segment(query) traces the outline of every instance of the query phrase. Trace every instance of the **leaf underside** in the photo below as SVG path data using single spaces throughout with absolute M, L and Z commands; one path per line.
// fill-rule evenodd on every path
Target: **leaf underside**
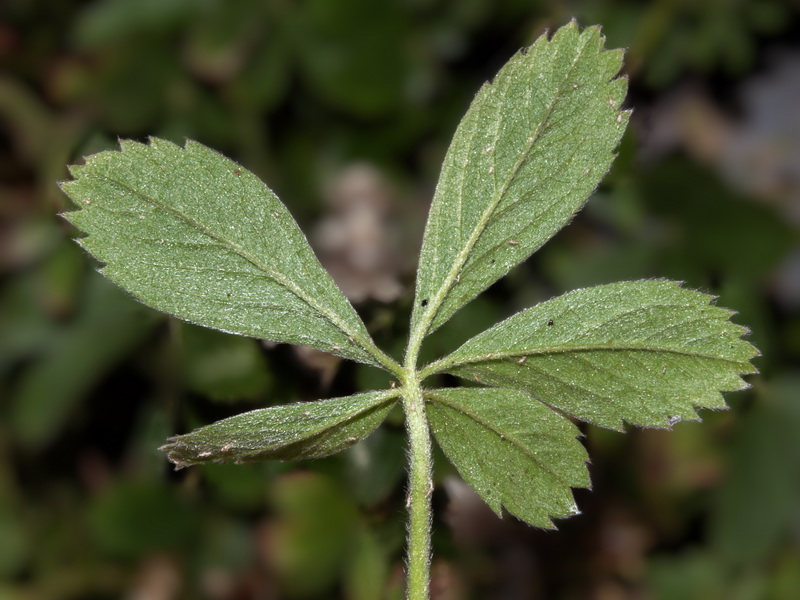
M 526 394 L 518 391 L 494 388 L 472 389 L 451 388 L 426 391 L 428 417 L 437 442 L 465 480 L 472 486 L 498 515 L 502 515 L 502 509 L 535 526 L 552 527 L 551 518 L 566 517 L 578 513 L 570 487 L 589 487 L 586 450 L 577 439 L 579 430 L 565 418 Z
M 506 511 L 531 524 L 551 528 L 553 519 L 578 513 L 570 488 L 589 486 L 586 451 L 578 440 L 579 431 L 566 416 L 620 430 L 624 423 L 665 428 L 682 419 L 696 419 L 696 407 L 724 408 L 721 392 L 747 387 L 740 376 L 756 371 L 749 362 L 759 351 L 740 338 L 747 330 L 730 322 L 731 312 L 713 305 L 713 298 L 671 282 L 650 280 L 619 283 L 571 292 L 509 317 L 419 373 L 420 379 L 445 372 L 495 387 L 423 390 L 429 423 L 437 442 L 462 475 L 498 515 Z M 315 257 L 301 231 L 278 198 L 248 170 L 194 141 L 181 146 L 154 137 L 149 144 L 120 141 L 121 151 L 102 152 L 71 168 L 74 179 L 61 185 L 79 209 L 63 215 L 87 235 L 78 242 L 103 264 L 102 273 L 147 305 L 191 322 L 241 335 L 310 346 L 401 374 L 405 372 L 375 346 L 360 318 Z M 628 82 L 618 77 L 623 51 L 607 51 L 598 26 L 581 31 L 573 22 L 513 57 L 492 81 L 481 88 L 457 130 L 446 157 L 426 227 L 417 278 L 409 357 L 416 358 L 420 343 L 465 304 L 536 251 L 577 213 L 609 168 L 630 114 L 620 109 Z M 382 422 L 404 391 L 395 389 L 251 411 L 172 438 L 162 447 L 177 468 L 212 462 L 309 459 L 335 454 L 369 435 Z
M 378 365 L 370 349 L 375 347 L 359 317 L 315 257 L 306 240 L 283 204 L 255 175 L 216 152 L 189 140 L 184 147 L 154 137 L 148 145 L 121 140 L 121 151 L 107 151 L 88 157 L 85 164 L 70 167 L 74 179 L 61 185 L 79 209 L 63 216 L 88 235 L 78 242 L 104 265 L 100 272 L 147 305 L 197 324 L 241 335 L 306 345 L 358 361 Z
M 725 408 L 721 391 L 734 391 L 747 387 L 740 375 L 756 372 L 750 361 L 759 352 L 740 337 L 748 331 L 730 321 L 731 311 L 713 305 L 713 297 L 680 287 L 675 281 L 646 280 L 611 284 L 577 290 L 522 311 L 472 339 L 442 361 L 439 370 L 492 385 L 519 389 L 573 417 L 609 428 L 621 429 L 623 421 L 641 426 L 669 427 L 678 420 L 697 420 L 696 407 Z
M 225 419 L 183 435 L 174 436 L 161 448 L 178 468 L 212 462 L 246 462 L 264 460 L 302 460 L 327 456 L 348 448 L 374 431 L 390 411 L 399 394 L 398 390 L 387 390 L 319 401 L 278 406 L 253 411 Z
M 573 218 L 610 167 L 616 147 L 628 122 L 628 112 L 619 110 L 627 89 L 627 79 L 614 79 L 622 64 L 622 50 L 604 51 L 604 39 L 598 27 L 590 27 L 580 32 L 575 22 L 558 30 L 550 41 L 543 35 L 529 48 L 513 57 L 490 83 L 484 84 L 459 126 L 447 154 L 428 219 L 420 259 L 411 331 L 423 336 L 443 324 L 453 313 L 530 255 Z

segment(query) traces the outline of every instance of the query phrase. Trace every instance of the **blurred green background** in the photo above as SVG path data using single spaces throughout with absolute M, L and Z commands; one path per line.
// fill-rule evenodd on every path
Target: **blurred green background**
M 585 210 L 542 251 L 461 312 L 427 347 L 430 357 L 514 311 L 572 288 L 630 278 L 669 277 L 720 296 L 763 353 L 750 390 L 728 396 L 731 411 L 703 414 L 703 424 L 682 423 L 673 432 L 632 430 L 627 435 L 586 428 L 594 490 L 576 492 L 582 514 L 549 533 L 494 517 L 441 459 L 436 467 L 434 599 L 800 599 L 800 150 L 800 5 L 788 0 L 531 1 L 527 0 L 3 0 L 0 10 L 0 599 L 393 599 L 402 597 L 404 449 L 402 422 L 396 415 L 367 441 L 340 455 L 311 463 L 208 466 L 174 473 L 156 448 L 170 435 L 252 408 L 336 395 L 387 385 L 379 373 L 315 353 L 238 338 L 172 321 L 139 305 L 101 278 L 56 214 L 69 206 L 54 182 L 69 177 L 65 165 L 116 145 L 116 138 L 192 138 L 226 153 L 265 179 L 291 210 L 380 343 L 398 353 L 404 342 L 416 256 L 426 211 L 451 134 L 475 92 L 517 49 L 575 16 L 582 25 L 602 23 L 610 47 L 626 47 L 634 117 L 615 166 Z

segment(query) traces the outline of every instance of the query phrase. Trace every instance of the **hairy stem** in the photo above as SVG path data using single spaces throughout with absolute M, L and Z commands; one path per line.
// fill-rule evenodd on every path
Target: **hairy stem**
M 405 379 L 403 400 L 409 441 L 409 480 L 407 504 L 409 510 L 408 533 L 407 596 L 408 600 L 425 600 L 429 598 L 430 567 L 431 561 L 431 523 L 432 515 L 431 498 L 433 487 L 431 441 L 422 392 L 415 370 L 410 368 Z

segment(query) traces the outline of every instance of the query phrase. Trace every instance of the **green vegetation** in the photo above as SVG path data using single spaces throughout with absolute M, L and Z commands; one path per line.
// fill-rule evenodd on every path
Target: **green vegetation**
M 79 243 L 103 264 L 102 273 L 146 304 L 192 322 L 225 331 L 282 342 L 299 343 L 386 370 L 396 380 L 389 390 L 257 410 L 175 437 L 162 448 L 178 467 L 209 462 L 239 462 L 268 459 L 300 460 L 327 456 L 349 447 L 373 432 L 401 400 L 409 438 L 409 525 L 407 598 L 429 598 L 433 468 L 429 427 L 462 476 L 501 517 L 504 509 L 532 525 L 552 527 L 551 519 L 578 513 L 569 487 L 588 487 L 587 455 L 576 439 L 580 432 L 565 416 L 619 430 L 623 423 L 666 428 L 683 419 L 696 419 L 696 407 L 724 408 L 721 392 L 745 388 L 741 375 L 755 372 L 749 362 L 758 352 L 739 338 L 746 330 L 729 322 L 730 311 L 712 306 L 710 297 L 667 281 L 634 281 L 576 291 L 523 311 L 464 343 L 458 350 L 420 369 L 417 363 L 423 340 L 458 310 L 535 251 L 571 219 L 607 171 L 629 115 L 620 109 L 627 85 L 618 75 L 623 53 L 606 50 L 598 26 L 580 31 L 574 22 L 517 54 L 477 95 L 456 133 L 445 161 L 425 231 L 409 338 L 402 367 L 376 346 L 357 314 L 314 256 L 298 227 L 275 195 L 246 169 L 191 140 L 184 148 L 153 138 L 148 145 L 121 141 L 121 151 L 97 154 L 71 169 L 74 179 L 61 186 L 79 209 L 64 216 L 86 234 Z M 497 387 L 431 389 L 422 384 L 439 373 L 449 373 Z
M 400 400 L 373 433 L 339 453 L 311 460 L 209 464 L 177 471 L 158 449 L 167 438 L 252 411 L 353 396 L 403 383 L 383 368 L 295 345 L 277 344 L 188 323 L 147 307 L 95 272 L 99 264 L 70 240 L 82 233 L 56 214 L 73 209 L 55 182 L 70 178 L 65 166 L 116 147 L 120 138 L 146 142 L 150 135 L 183 150 L 188 138 L 241 164 L 285 201 L 321 263 L 347 297 L 376 347 L 404 367 L 420 242 L 447 148 L 474 95 L 515 52 L 575 17 L 580 24 L 602 23 L 607 48 L 625 48 L 626 108 L 635 107 L 610 169 L 585 207 L 549 241 L 423 337 L 416 368 L 436 367 L 420 386 L 446 392 L 425 405 L 430 426 L 458 418 L 480 444 L 504 453 L 499 437 L 463 414 L 466 409 L 512 431 L 502 407 L 513 401 L 520 419 L 536 411 L 565 452 L 586 452 L 592 490 L 560 484 L 549 505 L 564 506 L 570 494 L 581 514 L 553 520 L 558 532 L 493 512 L 526 512 L 528 505 L 505 505 L 503 469 L 467 471 L 441 430 L 432 432 L 432 595 L 442 600 L 510 597 L 565 599 L 637 595 L 669 600 L 795 600 L 800 594 L 800 546 L 797 539 L 800 328 L 797 257 L 796 96 L 797 7 L 782 0 L 695 2 L 465 0 L 307 1 L 8 0 L 0 12 L 0 596 L 14 600 L 145 598 L 224 600 L 277 597 L 293 600 L 400 600 L 404 594 L 407 547 L 407 434 Z M 671 430 L 621 425 L 615 416 L 603 427 L 560 416 L 566 409 L 516 401 L 517 391 L 493 378 L 530 379 L 498 371 L 499 364 L 465 363 L 457 376 L 443 362 L 466 343 L 488 345 L 487 331 L 521 311 L 619 280 L 666 285 L 663 278 L 684 282 L 663 288 L 716 312 L 713 304 L 730 308 L 762 353 L 749 389 L 725 395 L 731 410 L 700 410 L 703 424 L 677 422 Z M 547 316 L 530 343 L 556 342 L 561 320 Z M 585 484 L 586 467 L 568 453 L 564 475 Z M 380 415 L 381 404 L 345 437 L 360 437 Z M 686 396 L 679 393 L 666 402 L 684 415 Z M 653 380 L 676 374 L 657 366 Z M 503 396 L 487 407 L 488 389 Z M 717 326 L 732 327 L 720 311 Z M 640 411 L 642 421 L 662 418 Z

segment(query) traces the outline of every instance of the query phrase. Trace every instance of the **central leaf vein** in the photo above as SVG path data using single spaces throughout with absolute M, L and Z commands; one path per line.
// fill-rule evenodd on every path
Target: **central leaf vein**
M 577 57 L 564 75 L 562 81 L 548 106 L 542 119 L 536 126 L 532 134 L 528 139 L 517 160 L 503 183 L 495 193 L 482 214 L 466 243 L 458 254 L 442 285 L 429 302 L 429 307 L 423 316 L 419 326 L 419 330 L 423 336 L 428 331 L 448 293 L 458 281 L 461 271 L 468 259 L 471 251 L 493 220 L 493 214 L 495 210 L 502 201 L 528 159 L 532 149 L 546 131 L 549 122 L 563 97 L 564 86 L 574 70 L 577 60 L 583 53 L 583 46 L 578 49 Z M 462 203 L 463 187 L 458 194 L 459 207 Z M 500 139 L 496 131 L 494 142 Z M 506 93 L 507 89 L 503 87 L 502 92 Z
M 146 194 L 119 181 L 100 176 L 100 178 L 122 188 L 126 191 L 165 211 L 214 240 L 225 248 L 247 261 L 263 272 L 276 283 L 289 291 L 304 302 L 311 308 L 347 336 L 358 341 L 359 345 L 382 364 L 386 366 L 382 353 L 358 331 L 353 329 L 335 314 L 327 310 L 315 300 L 313 295 L 307 293 L 280 272 L 271 269 L 257 257 L 232 241 L 218 234 L 208 227 L 181 211 L 160 201 L 156 198 Z M 147 158 L 157 165 L 153 158 Z

